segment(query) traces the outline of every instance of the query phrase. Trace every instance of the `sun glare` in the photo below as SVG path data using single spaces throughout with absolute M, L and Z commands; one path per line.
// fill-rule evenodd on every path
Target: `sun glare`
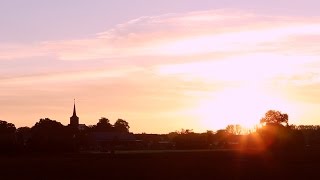
M 223 91 L 217 93 L 213 93 L 211 97 L 207 99 L 201 101 L 194 111 L 196 115 L 201 121 L 202 126 L 208 129 L 221 129 L 225 127 L 230 124 L 239 124 L 245 128 L 253 128 L 260 123 L 259 121 L 266 111 L 270 109 L 277 109 L 282 110 L 285 112 L 290 111 L 290 105 L 283 100 L 265 92 L 263 89 L 256 87 L 248 87 L 242 87 L 230 89 L 226 89 Z

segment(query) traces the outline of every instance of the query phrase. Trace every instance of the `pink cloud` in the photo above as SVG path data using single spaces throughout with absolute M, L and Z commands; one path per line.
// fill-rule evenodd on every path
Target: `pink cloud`
M 45 56 L 56 57 L 62 60 L 81 60 L 104 59 L 124 58 L 144 56 L 162 56 L 167 55 L 172 56 L 179 56 L 195 54 L 197 55 L 220 52 L 229 53 L 242 51 L 264 51 L 260 48 L 265 46 L 270 43 L 273 44 L 282 40 L 289 44 L 284 47 L 278 47 L 281 49 L 289 47 L 295 37 L 307 36 L 311 34 L 319 35 L 319 28 L 320 19 L 316 18 L 267 16 L 229 9 L 225 10 L 206 11 L 176 14 L 169 14 L 158 16 L 142 17 L 117 25 L 113 28 L 103 32 L 98 33 L 94 36 L 86 39 L 66 40 L 43 42 L 31 45 L 22 44 L 14 45 L 1 45 L 0 59 L 9 59 L 38 56 Z M 292 38 L 289 42 L 285 41 L 288 37 Z M 187 48 L 186 52 L 178 52 Z

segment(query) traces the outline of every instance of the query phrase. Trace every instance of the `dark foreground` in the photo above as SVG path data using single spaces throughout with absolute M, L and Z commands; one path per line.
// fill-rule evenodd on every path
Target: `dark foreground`
M 13 155 L 4 157 L 0 157 L 0 180 L 9 179 L 44 179 L 42 180 L 51 179 L 118 179 L 320 179 L 320 151 L 316 151 L 303 153 L 284 153 L 278 154 L 266 153 L 260 154 L 253 151 L 248 152 L 232 151 L 182 151 L 178 152 L 157 152 L 123 153 L 112 156 L 108 154 L 102 154 L 84 153 L 80 154 L 30 155 Z

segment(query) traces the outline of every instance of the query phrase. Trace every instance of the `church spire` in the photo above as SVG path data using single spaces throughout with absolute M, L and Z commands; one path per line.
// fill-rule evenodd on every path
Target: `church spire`
M 77 116 L 76 113 L 75 100 L 74 98 L 74 103 L 73 116 Z
M 74 103 L 73 114 L 70 118 L 70 126 L 75 127 L 73 128 L 78 128 L 79 124 L 79 117 L 77 117 L 76 112 L 75 100 L 74 98 Z

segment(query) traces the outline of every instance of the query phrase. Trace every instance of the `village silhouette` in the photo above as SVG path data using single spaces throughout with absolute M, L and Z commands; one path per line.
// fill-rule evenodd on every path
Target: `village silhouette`
M 6 179 L 21 179 L 20 173 L 16 174 L 14 168 L 26 169 L 21 171 L 28 174 L 24 179 L 86 179 L 114 178 L 129 179 L 143 178 L 150 179 L 193 179 L 214 177 L 220 179 L 267 179 L 277 177 L 296 179 L 296 178 L 307 177 L 313 178 L 318 176 L 310 172 L 319 167 L 320 153 L 320 126 L 314 125 L 289 125 L 289 115 L 276 110 L 268 110 L 260 120 L 260 126 L 251 131 L 246 131 L 239 125 L 229 125 L 224 129 L 200 133 L 196 133 L 189 129 L 184 129 L 166 134 L 135 134 L 129 131 L 129 123 L 123 119 L 119 119 L 113 124 L 105 117 L 100 118 L 96 125 L 90 125 L 80 124 L 80 119 L 77 115 L 75 102 L 69 124 L 65 126 L 57 121 L 46 118 L 41 119 L 32 127 L 24 127 L 16 128 L 14 124 L 4 121 L 0 121 L 0 158 L 1 162 L 0 168 L 5 170 L 0 175 Z M 30 167 L 36 167 L 41 170 L 34 174 L 29 172 L 34 172 Z M 309 175 L 298 173 L 302 171 L 309 171 Z M 106 175 L 102 167 L 109 168 Z M 76 166 L 73 161 L 79 162 Z M 298 171 L 289 171 L 294 169 Z M 123 169 L 124 173 L 119 169 Z

